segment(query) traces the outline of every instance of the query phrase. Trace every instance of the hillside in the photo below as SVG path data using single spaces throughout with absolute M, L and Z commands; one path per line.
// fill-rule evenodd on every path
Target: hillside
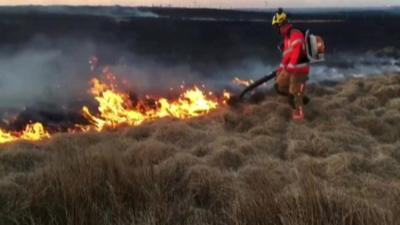
M 0 146 L 0 224 L 61 224 L 75 225 L 180 224 L 307 225 L 311 224 L 330 225 L 400 225 L 400 75 L 396 74 L 349 80 L 331 87 L 311 84 L 308 91 L 313 100 L 308 107 L 308 120 L 300 123 L 290 121 L 290 112 L 285 99 L 269 92 L 263 101 L 256 104 L 247 103 L 223 109 L 205 117 L 184 121 L 167 119 L 150 122 L 138 127 L 126 127 L 104 133 L 60 134 L 50 140 L 39 143 L 17 143 Z

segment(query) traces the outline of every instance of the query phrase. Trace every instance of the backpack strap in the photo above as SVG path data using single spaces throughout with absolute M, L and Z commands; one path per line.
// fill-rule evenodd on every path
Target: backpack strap
M 304 42 L 302 46 L 302 52 L 299 58 L 298 63 L 309 63 L 308 54 L 308 52 L 307 45 L 309 43 L 305 43 L 309 40 L 307 40 L 307 32 L 304 32 L 302 29 L 296 28 L 293 27 L 288 33 L 290 34 L 288 35 L 292 35 L 292 33 L 297 32 L 299 32 L 303 34 L 304 38 Z

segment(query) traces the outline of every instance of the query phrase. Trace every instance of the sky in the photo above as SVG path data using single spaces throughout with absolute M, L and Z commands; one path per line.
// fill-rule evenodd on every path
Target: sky
M 400 6 L 400 0 L 0 0 L 0 5 L 54 5 L 52 4 L 61 5 L 115 5 L 138 6 L 150 6 L 155 5 L 187 7 L 202 7 L 225 8 L 258 8 L 291 7 L 353 7 L 357 6 L 364 7 L 372 6 L 376 7 L 389 6 Z

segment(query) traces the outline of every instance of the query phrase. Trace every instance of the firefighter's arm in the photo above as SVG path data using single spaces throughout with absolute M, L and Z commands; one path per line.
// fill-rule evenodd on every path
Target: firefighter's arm
M 290 59 L 291 50 L 290 48 L 283 51 L 282 55 L 282 59 L 277 71 L 278 73 L 282 72 L 282 71 L 287 69 L 288 63 L 289 65 Z
M 290 44 L 291 51 L 289 59 L 287 66 L 287 71 L 292 73 L 298 63 L 302 51 L 302 47 L 304 43 L 304 36 L 300 31 L 296 31 L 291 33 L 290 40 L 291 46 Z

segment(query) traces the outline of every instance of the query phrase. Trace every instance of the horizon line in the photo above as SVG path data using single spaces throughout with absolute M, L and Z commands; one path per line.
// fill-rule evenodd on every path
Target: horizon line
M 175 8 L 180 9 L 178 8 L 187 9 L 228 9 L 257 10 L 274 10 L 280 7 L 233 7 L 211 6 L 187 6 L 165 5 L 162 4 L 158 5 L 155 4 L 151 5 L 133 5 L 111 4 L 97 4 L 99 5 L 93 4 L 26 4 L 4 5 L 0 4 L 0 7 L 58 7 L 62 6 L 67 7 L 112 7 L 135 8 Z M 372 9 L 381 9 L 396 8 L 400 7 L 400 4 L 398 5 L 371 6 L 335 6 L 331 5 L 325 6 L 313 6 L 297 7 L 293 6 L 283 7 L 281 8 L 290 9 Z

